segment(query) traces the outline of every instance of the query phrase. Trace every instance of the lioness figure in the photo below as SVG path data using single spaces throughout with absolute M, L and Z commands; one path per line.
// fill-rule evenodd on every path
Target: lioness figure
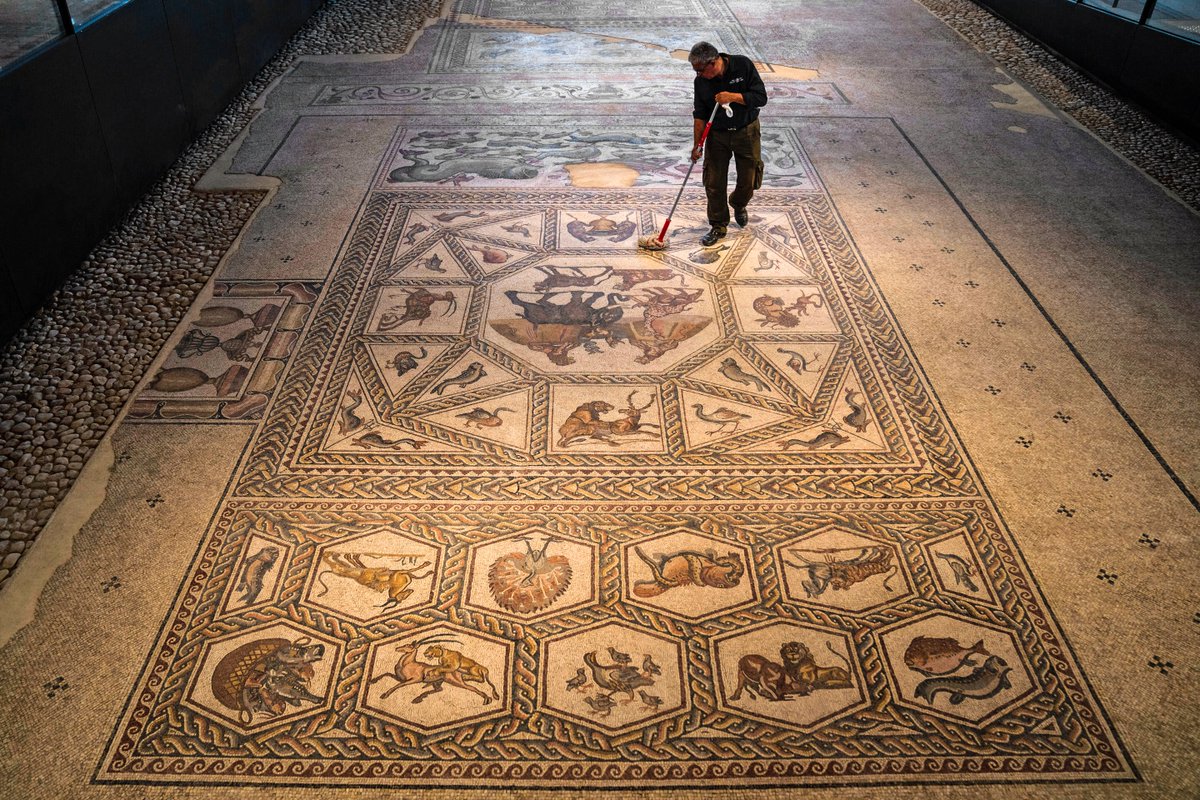
M 738 661 L 738 682 L 735 691 L 730 697 L 731 701 L 741 698 L 743 690 L 748 691 L 752 697 L 760 697 L 774 701 L 786 700 L 793 696 L 806 696 L 816 689 L 830 689 L 853 688 L 848 668 L 818 666 L 809 649 L 802 643 L 793 641 L 784 643 L 780 649 L 781 664 L 760 655 L 750 653 Z

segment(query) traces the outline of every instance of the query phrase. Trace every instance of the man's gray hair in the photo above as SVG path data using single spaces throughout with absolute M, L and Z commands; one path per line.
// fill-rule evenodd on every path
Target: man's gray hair
M 701 41 L 693 46 L 689 53 L 688 59 L 690 64 L 694 67 L 703 66 L 713 62 L 718 58 L 719 54 L 718 50 L 711 44 L 705 41 Z

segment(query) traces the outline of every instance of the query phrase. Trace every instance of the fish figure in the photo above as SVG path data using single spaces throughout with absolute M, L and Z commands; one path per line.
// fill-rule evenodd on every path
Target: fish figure
M 362 392 L 356 389 L 348 390 L 342 400 L 338 413 L 338 433 L 342 435 L 350 433 L 364 426 L 365 422 L 357 412 L 358 408 L 363 402 Z
M 408 244 L 414 244 L 417 236 L 421 233 L 428 231 L 430 228 L 422 223 L 417 222 L 407 231 L 403 240 L 403 243 Z
M 769 227 L 767 232 L 783 240 L 788 246 L 792 246 L 793 240 L 795 238 L 790 231 L 778 224 Z
M 438 221 L 444 223 L 449 223 L 460 217 L 470 218 L 472 219 L 486 216 L 485 212 L 478 211 L 478 212 L 457 211 L 455 212 L 442 212 L 433 217 Z
M 742 369 L 734 358 L 729 357 L 722 360 L 721 365 L 718 369 L 721 375 L 737 383 L 744 385 L 754 384 L 758 391 L 769 391 L 769 386 L 757 376 Z
M 782 442 L 782 448 L 785 452 L 795 445 L 811 450 L 815 450 L 824 447 L 836 447 L 849 442 L 850 438 L 841 434 L 835 430 L 827 430 L 808 440 L 793 438 Z
M 978 592 L 979 588 L 971 578 L 977 574 L 976 568 L 971 564 L 956 554 L 935 552 L 934 555 L 948 563 L 954 575 L 956 584 L 965 586 L 970 592 Z
M 412 438 L 385 439 L 379 432 L 370 432 L 351 440 L 357 446 L 366 448 L 389 449 L 398 449 L 400 445 L 406 445 L 418 451 L 428 443 Z
M 467 386 L 479 381 L 487 374 L 482 363 L 476 361 L 469 364 L 467 368 L 457 375 L 442 381 L 433 388 L 432 393 L 437 395 L 441 395 L 445 389 L 451 386 Z
M 947 675 L 958 670 L 975 655 L 989 656 L 982 639 L 970 647 L 964 647 L 952 638 L 941 638 L 918 636 L 911 641 L 904 655 L 904 662 L 909 668 L 926 675 Z
M 845 401 L 851 407 L 851 412 L 843 417 L 843 421 L 855 430 L 860 433 L 864 432 L 870 424 L 870 417 L 867 411 L 864 403 L 855 400 L 855 395 L 859 394 L 855 390 L 846 388 Z
M 690 253 L 688 257 L 691 262 L 698 264 L 711 264 L 717 262 L 722 258 L 722 253 L 730 249 L 727 245 L 721 245 L 721 247 L 697 250 Z
M 966 676 L 934 677 L 923 680 L 916 687 L 914 692 L 917 697 L 932 705 L 940 693 L 949 693 L 949 703 L 956 706 L 967 699 L 987 699 L 1012 686 L 1009 676 L 1011 669 L 1003 658 L 990 654 L 983 663 Z
M 266 576 L 278 559 L 279 549 L 273 546 L 265 546 L 243 563 L 239 581 L 235 590 L 242 592 L 242 602 L 247 603 L 254 603 L 263 589 Z

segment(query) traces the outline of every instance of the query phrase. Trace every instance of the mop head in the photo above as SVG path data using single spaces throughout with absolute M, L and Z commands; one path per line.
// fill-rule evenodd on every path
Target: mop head
M 667 241 L 661 240 L 655 235 L 640 236 L 637 243 L 640 249 L 651 251 L 659 251 L 667 249 Z

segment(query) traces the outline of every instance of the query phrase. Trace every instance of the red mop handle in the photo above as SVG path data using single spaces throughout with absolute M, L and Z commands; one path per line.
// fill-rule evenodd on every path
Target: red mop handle
M 671 223 L 673 215 L 689 179 L 696 162 L 692 160 L 686 176 L 669 214 L 661 230 L 657 240 L 660 244 L 664 241 L 665 235 Z M 699 142 L 696 146 L 702 153 L 704 144 L 711 129 L 718 105 L 714 102 L 713 109 L 702 132 Z

